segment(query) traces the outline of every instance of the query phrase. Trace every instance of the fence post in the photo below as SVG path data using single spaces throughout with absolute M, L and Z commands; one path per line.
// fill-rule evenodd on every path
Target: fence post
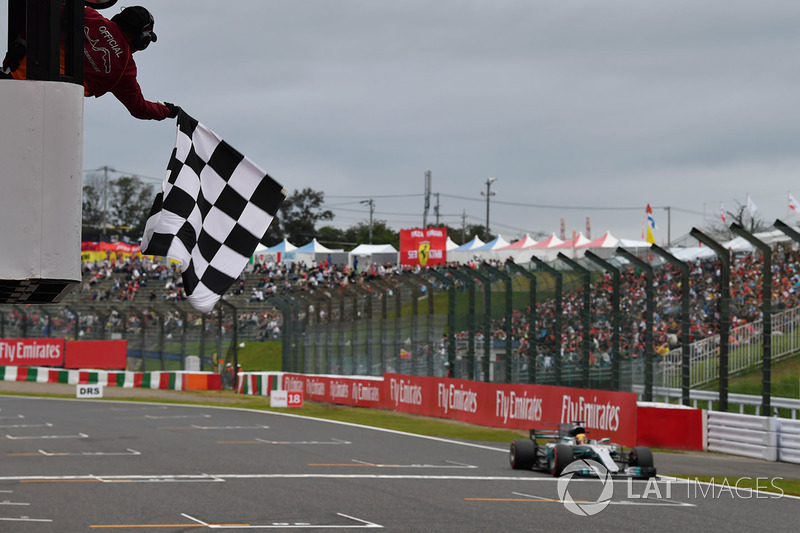
M 563 341 L 562 336 L 562 303 L 563 277 L 561 273 L 536 256 L 532 256 L 531 260 L 541 269 L 553 276 L 555 281 L 555 290 L 554 301 L 555 305 L 554 320 L 554 347 L 555 353 L 553 354 L 554 366 L 554 377 L 556 386 L 561 386 L 562 382 L 562 372 L 561 349 Z
M 206 343 L 206 323 L 207 313 L 200 313 L 201 320 L 200 343 L 200 364 L 201 372 L 204 368 L 205 361 Z
M 506 358 L 504 368 L 505 375 L 504 380 L 505 383 L 511 383 L 512 379 L 513 341 L 512 336 L 513 314 L 513 290 L 511 282 L 511 277 L 506 273 L 484 261 L 481 265 L 481 269 L 485 270 L 489 275 L 502 280 L 505 287 L 505 329 L 504 327 Z
M 645 354 L 644 397 L 644 401 L 653 401 L 653 371 L 654 337 L 653 333 L 654 325 L 654 299 L 653 276 L 653 268 L 650 264 L 623 248 L 619 247 L 616 252 L 621 255 L 640 268 L 645 271 L 645 293 L 646 297 L 645 316 Z
M 80 324 L 80 316 L 78 312 L 74 309 L 70 307 L 66 307 L 67 311 L 73 314 L 75 320 L 74 333 L 74 340 L 79 340 Z
M 21 316 L 21 334 L 23 339 L 26 339 L 28 336 L 28 316 L 26 311 L 14 305 L 13 307 L 16 312 Z
M 690 406 L 690 306 L 689 269 L 688 265 L 676 258 L 666 250 L 652 243 L 651 250 L 664 259 L 669 263 L 679 269 L 681 273 L 681 386 L 682 392 L 681 399 L 682 405 Z
M 234 381 L 234 390 L 236 390 L 236 385 L 238 381 L 239 364 L 238 359 L 238 316 L 236 306 L 226 300 L 220 299 L 219 302 L 218 311 L 220 318 L 220 327 L 218 331 L 219 340 L 218 343 L 220 347 L 218 354 L 218 359 L 221 355 L 222 335 L 222 321 L 223 313 L 222 306 L 226 307 L 230 309 L 232 314 L 231 335 L 231 343 L 233 355 Z
M 763 324 L 762 347 L 763 351 L 762 360 L 762 401 L 761 412 L 762 416 L 771 416 L 771 369 L 772 347 L 772 251 L 771 247 L 748 232 L 740 224 L 733 223 L 730 228 L 733 233 L 744 238 L 762 253 L 762 308 Z
M 387 329 L 388 315 L 388 305 L 389 293 L 391 289 L 390 285 L 381 280 L 374 281 L 381 290 L 380 301 L 381 299 L 381 316 L 379 332 L 380 330 L 380 347 L 379 352 L 380 358 L 380 362 L 379 366 L 381 375 L 385 374 L 387 369 L 386 364 L 386 355 L 388 348 L 388 333 Z
M 455 338 L 455 317 L 456 301 L 455 282 L 442 273 L 433 268 L 428 268 L 425 273 L 447 286 L 448 296 L 448 317 L 447 322 L 448 326 L 447 341 L 447 360 L 446 364 L 447 368 L 446 377 L 456 377 L 455 372 L 456 349 Z
M 612 329 L 611 361 L 612 377 L 611 389 L 615 391 L 620 391 L 620 348 L 621 300 L 620 289 L 621 285 L 620 278 L 620 269 L 612 265 L 589 250 L 586 250 L 585 257 L 610 273 L 612 277 L 612 295 L 611 299 L 612 315 L 611 325 Z
M 527 383 L 531 384 L 535 383 L 536 371 L 536 338 L 535 334 L 536 314 L 536 277 L 529 271 L 521 266 L 516 264 L 510 257 L 505 263 L 506 267 L 528 279 L 529 283 L 529 293 L 528 314 L 527 318 L 529 327 L 528 336 L 529 337 L 527 350 L 528 362 Z
M 186 370 L 186 342 L 188 323 L 187 313 L 176 304 L 173 304 L 172 307 L 179 316 L 181 320 L 181 350 L 180 354 L 181 360 L 181 370 Z M 216 372 L 219 369 L 215 369 Z
M 591 323 L 591 271 L 559 251 L 557 258 L 561 260 L 574 270 L 580 274 L 584 282 L 583 292 L 582 335 L 582 346 L 581 379 L 583 388 L 590 388 L 590 355 L 591 341 L 590 337 Z
M 728 379 L 729 357 L 730 311 L 730 251 L 706 235 L 696 228 L 692 228 L 689 234 L 716 252 L 722 264 L 720 286 L 720 341 L 719 364 L 719 410 L 728 411 Z
M 419 275 L 409 272 L 405 272 L 404 277 L 408 279 L 410 285 L 414 286 L 413 287 L 416 302 L 423 287 L 427 296 L 428 308 L 426 322 L 426 332 L 427 354 L 426 370 L 428 376 L 434 376 L 433 354 L 434 352 L 433 347 L 434 343 L 433 334 L 433 320 L 434 306 L 433 289 L 431 283 L 426 279 Z
M 159 324 L 159 340 L 158 342 L 159 350 L 160 370 L 162 371 L 166 370 L 164 355 L 165 326 L 164 323 L 164 314 L 158 312 L 155 308 L 151 308 L 150 313 L 155 316 L 158 320 Z
M 456 267 L 448 267 L 449 274 L 467 284 L 469 301 L 468 310 L 468 337 L 467 360 L 467 379 L 478 381 L 475 366 L 475 331 L 476 327 L 475 304 L 475 280 L 463 273 Z
M 373 299 L 372 301 L 373 292 L 368 289 L 362 284 L 355 284 L 351 286 L 355 291 L 365 297 L 365 302 L 364 313 L 367 325 L 365 329 L 365 344 L 366 356 L 365 363 L 367 370 L 367 375 L 371 376 L 374 375 L 373 370 L 373 365 L 374 361 L 373 356 L 374 347 L 373 338 Z
M 492 334 L 491 321 L 491 282 L 488 277 L 482 274 L 475 269 L 467 267 L 461 270 L 482 284 L 483 292 L 484 321 L 483 328 L 484 346 L 482 362 L 481 366 L 483 375 L 483 382 L 491 382 L 491 371 L 490 367 L 491 363 Z

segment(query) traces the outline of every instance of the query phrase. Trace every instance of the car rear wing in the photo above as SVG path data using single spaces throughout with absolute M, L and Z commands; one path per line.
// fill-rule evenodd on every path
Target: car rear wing
M 559 438 L 559 433 L 557 430 L 537 429 L 530 429 L 529 432 L 530 437 L 532 440 L 541 439 L 546 439 L 551 440 Z

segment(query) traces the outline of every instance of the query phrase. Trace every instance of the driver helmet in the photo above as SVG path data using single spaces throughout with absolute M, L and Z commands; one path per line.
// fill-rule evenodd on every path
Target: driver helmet
M 586 444 L 588 441 L 585 433 L 578 433 L 575 438 L 577 444 Z

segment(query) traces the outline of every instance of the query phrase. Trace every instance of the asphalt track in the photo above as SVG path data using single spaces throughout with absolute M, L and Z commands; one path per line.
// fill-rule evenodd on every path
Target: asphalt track
M 0 531 L 26 532 L 131 531 L 182 532 L 260 530 L 384 529 L 391 531 L 559 531 L 581 527 L 593 531 L 759 531 L 796 531 L 800 499 L 736 489 L 733 480 L 729 486 L 679 483 L 665 477 L 654 483 L 617 481 L 605 486 L 598 480 L 570 480 L 560 498 L 557 480 L 542 473 L 510 470 L 505 445 L 453 441 L 278 414 L 237 409 L 97 401 L 0 397 Z M 702 454 L 660 454 L 655 454 L 658 472 L 760 477 L 768 489 L 771 477 L 800 478 L 800 466 Z M 568 510 L 570 506 L 578 512 L 598 512 L 592 516 L 580 516 Z

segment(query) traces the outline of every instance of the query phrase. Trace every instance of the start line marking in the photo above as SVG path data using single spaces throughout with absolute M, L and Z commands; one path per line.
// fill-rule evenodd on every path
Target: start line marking
M 76 435 L 66 435 L 62 436 L 56 435 L 25 436 L 18 436 L 6 435 L 6 439 L 17 440 L 44 439 L 62 439 L 85 438 L 89 438 L 89 434 L 79 433 Z
M 383 526 L 361 519 L 341 513 L 335 513 L 339 516 L 360 523 L 358 524 L 322 524 L 300 523 L 277 522 L 272 524 L 257 525 L 245 524 L 210 524 L 182 512 L 182 516 L 199 524 L 208 528 L 243 529 L 276 529 L 274 528 L 287 529 L 324 528 L 328 529 L 357 528 L 382 528 Z

